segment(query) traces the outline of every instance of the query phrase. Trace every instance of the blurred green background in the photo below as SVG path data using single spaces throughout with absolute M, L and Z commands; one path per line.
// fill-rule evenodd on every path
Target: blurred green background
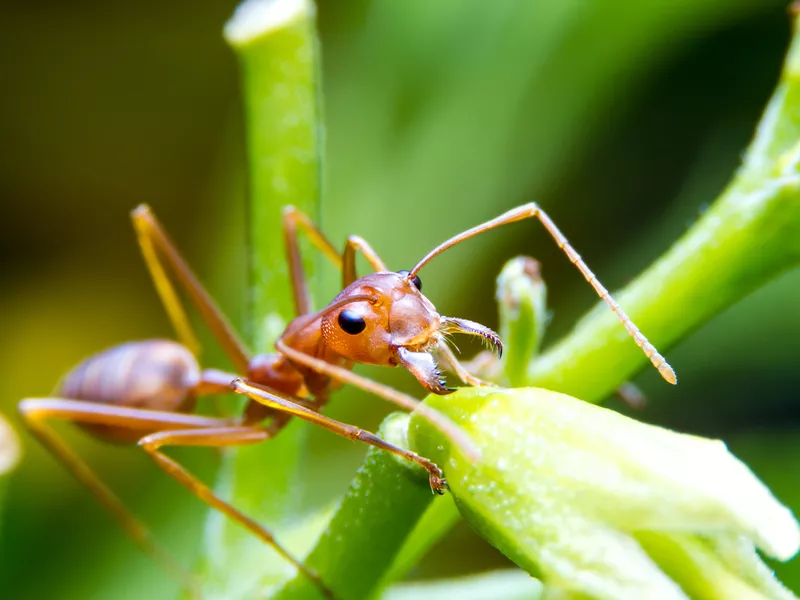
M 790 32 L 785 2 L 757 0 L 545 1 L 323 1 L 318 2 L 327 126 L 323 227 L 338 246 L 350 232 L 370 239 L 392 268 L 408 268 L 435 242 L 528 199 L 541 202 L 609 289 L 624 285 L 680 236 L 729 180 L 777 79 Z M 0 411 L 12 417 L 19 398 L 47 395 L 66 371 L 85 356 L 123 340 L 173 335 L 137 251 L 127 212 L 140 202 L 150 203 L 213 293 L 237 324 L 243 315 L 245 162 L 237 65 L 220 32 L 235 2 L 81 2 L 5 3 L 0 10 L 0 132 L 0 194 L 4 210 L 0 225 Z M 740 303 L 666 354 L 681 378 L 675 389 L 647 370 L 636 380 L 650 400 L 638 418 L 686 431 L 722 437 L 795 512 L 800 514 L 800 410 L 800 272 L 794 270 Z M 174 598 L 176 587 L 129 543 L 84 490 L 26 435 L 24 461 L 9 483 L 0 536 L 0 587 L 7 598 Z M 542 260 L 554 319 L 545 342 L 559 338 L 596 299 L 589 288 L 535 223 L 524 223 L 484 236 L 438 258 L 424 272 L 425 291 L 443 313 L 495 325 L 494 279 L 505 259 L 524 252 Z M 134 449 L 107 447 L 65 427 L 69 439 L 187 564 L 197 557 L 203 532 L 203 508 Z M 365 449 L 322 432 L 312 433 L 312 502 L 326 502 L 345 490 Z M 460 526 L 414 572 L 421 579 L 504 566 L 504 558 Z M 363 393 L 338 392 L 327 414 L 374 429 L 389 407 Z M 212 482 L 219 453 L 197 450 L 176 452 L 197 474 Z M 777 567 L 780 578 L 800 591 L 800 560 Z M 407 373 L 368 371 L 422 396 Z M 203 362 L 223 365 L 209 346 Z

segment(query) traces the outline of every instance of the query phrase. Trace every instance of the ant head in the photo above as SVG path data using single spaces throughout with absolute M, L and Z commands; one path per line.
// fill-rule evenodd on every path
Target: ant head
M 433 335 L 439 330 L 441 318 L 432 303 L 420 293 L 421 281 L 417 278 L 411 280 L 406 277 L 406 272 L 382 272 L 372 274 L 359 279 L 347 287 L 333 300 L 332 305 L 347 302 L 323 315 L 321 328 L 326 343 L 338 354 L 355 361 L 370 364 L 387 365 L 396 364 L 393 348 L 406 347 L 416 350 L 427 348 Z
M 421 292 L 421 280 L 407 271 L 374 273 L 356 281 L 342 291 L 333 301 L 322 317 L 321 329 L 324 342 L 336 353 L 348 359 L 361 363 L 388 366 L 404 365 L 430 392 L 445 394 L 451 391 L 443 384 L 433 353 L 439 345 L 445 343 L 444 336 L 449 333 L 458 332 L 481 336 L 501 352 L 502 346 L 498 336 L 486 327 L 461 319 L 454 319 L 440 315 L 434 306 Z

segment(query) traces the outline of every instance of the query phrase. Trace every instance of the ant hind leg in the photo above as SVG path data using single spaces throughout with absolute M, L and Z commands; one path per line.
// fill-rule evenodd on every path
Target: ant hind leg
M 178 333 L 181 342 L 197 355 L 200 347 L 198 340 L 192 329 L 189 319 L 166 269 L 168 267 L 197 309 L 214 336 L 239 373 L 247 373 L 250 359 L 248 350 L 213 299 L 196 277 L 148 206 L 140 205 L 131 214 L 138 241 L 147 266 L 159 295 L 173 325 Z
M 165 446 L 220 447 L 228 447 L 255 444 L 265 441 L 273 436 L 275 431 L 267 428 L 247 426 L 231 426 L 225 427 L 192 430 L 162 431 L 146 436 L 139 441 L 139 446 L 143 448 L 162 470 L 177 481 L 200 500 L 234 520 L 277 551 L 281 556 L 292 564 L 319 588 L 326 597 L 334 599 L 334 594 L 322 581 L 319 575 L 289 553 L 266 528 L 218 496 L 207 486 L 176 461 L 163 453 L 160 449 Z
M 190 415 L 118 407 L 62 398 L 29 398 L 21 401 L 18 408 L 22 419 L 27 428 L 59 461 L 70 473 L 94 495 L 131 539 L 165 571 L 183 586 L 195 598 L 200 598 L 199 583 L 193 575 L 182 566 L 159 543 L 148 527 L 132 514 L 119 498 L 71 447 L 46 424 L 47 420 L 60 420 L 78 423 L 104 425 L 146 431 L 167 425 L 171 427 L 188 426 L 197 427 L 226 423 L 222 420 Z

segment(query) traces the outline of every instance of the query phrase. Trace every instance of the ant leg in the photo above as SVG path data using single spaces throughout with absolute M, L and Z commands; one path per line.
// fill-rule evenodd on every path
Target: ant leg
M 276 394 L 272 391 L 254 383 L 241 379 L 235 379 L 232 384 L 234 391 L 270 408 L 302 419 L 320 426 L 332 432 L 349 439 L 361 441 L 416 463 L 428 471 L 430 484 L 433 491 L 439 494 L 443 494 L 448 485 L 443 478 L 441 469 L 433 462 L 411 451 L 396 446 L 369 432 L 354 426 L 337 421 Z
M 297 239 L 297 227 L 301 228 L 306 234 L 313 245 L 338 269 L 343 273 L 343 288 L 356 280 L 355 253 L 361 252 L 375 271 L 388 271 L 387 267 L 367 241 L 358 236 L 349 236 L 342 256 L 339 253 L 321 231 L 306 214 L 291 206 L 286 206 L 283 212 L 283 220 L 285 240 L 293 290 L 296 313 L 299 317 L 311 312 L 311 305 Z
M 166 427 L 175 428 L 183 426 L 193 428 L 225 425 L 228 421 L 197 416 L 110 406 L 59 398 L 22 399 L 19 406 L 21 417 L 28 430 L 57 458 L 67 470 L 95 496 L 133 541 L 171 576 L 182 584 L 196 598 L 200 598 L 198 582 L 158 542 L 147 526 L 129 511 L 115 493 L 108 488 L 96 474 L 45 422 L 50 419 L 70 421 L 78 423 L 126 427 L 134 430 L 151 431 Z
M 296 315 L 301 316 L 311 312 L 311 302 L 299 247 L 297 233 L 297 227 L 303 230 L 313 245 L 338 269 L 342 269 L 342 259 L 337 250 L 307 215 L 293 206 L 288 206 L 283 209 L 283 226 L 287 257 L 289 264 L 292 289 Z
M 139 441 L 139 446 L 143 448 L 162 470 L 182 485 L 200 500 L 234 520 L 264 542 L 272 547 L 285 559 L 292 564 L 315 584 L 327 598 L 334 598 L 333 593 L 325 585 L 317 574 L 283 548 L 269 531 L 248 516 L 220 498 L 208 487 L 177 462 L 159 450 L 164 446 L 224 447 L 249 445 L 265 441 L 274 435 L 277 429 L 271 429 L 248 426 L 232 426 L 227 427 L 174 431 L 162 431 L 148 435 Z
M 159 295 L 182 343 L 191 349 L 195 355 L 199 351 L 199 343 L 191 327 L 189 320 L 165 267 L 169 267 L 179 283 L 186 292 L 219 343 L 236 368 L 241 373 L 248 373 L 249 352 L 217 305 L 193 273 L 148 206 L 140 205 L 130 214 L 145 261 Z
M 361 252 L 376 272 L 384 272 L 389 270 L 382 260 L 368 242 L 359 236 L 352 235 L 348 237 L 343 256 L 342 277 L 342 287 L 344 288 L 354 282 L 357 278 L 355 259 L 356 252 Z
M 637 344 L 666 381 L 673 384 L 677 383 L 676 375 L 665 359 L 646 338 L 612 297 L 550 218 L 536 203 L 529 203 L 511 210 L 493 219 L 458 234 L 435 248 L 419 261 L 408 276 L 413 277 L 432 258 L 447 249 L 465 240 L 495 228 L 529 218 L 538 219 L 568 258 L 578 269 L 600 297 L 611 309 Z
M 493 383 L 485 381 L 471 374 L 467 369 L 456 357 L 445 341 L 440 341 L 436 346 L 435 350 L 446 369 L 456 374 L 465 384 L 476 387 L 487 386 L 494 387 L 497 386 Z
M 248 517 L 215 496 L 213 492 L 177 463 L 157 450 L 162 445 L 212 446 L 219 447 L 258 443 L 268 439 L 275 433 L 272 429 L 236 426 L 228 419 L 218 419 L 186 414 L 121 407 L 60 398 L 37 398 L 20 401 L 19 409 L 25 423 L 30 430 L 64 465 L 70 472 L 94 494 L 135 542 L 170 573 L 196 592 L 197 583 L 157 542 L 147 527 L 138 520 L 75 452 L 44 423 L 49 419 L 65 420 L 77 423 L 125 428 L 133 431 L 152 432 L 138 442 L 163 470 L 182 484 L 203 501 L 239 522 L 264 541 L 269 544 L 318 584 L 320 579 L 280 547 L 269 532 Z
M 287 345 L 281 337 L 276 343 L 277 351 L 293 361 L 340 382 L 353 385 L 374 394 L 407 410 L 420 414 L 461 449 L 464 453 L 474 461 L 478 459 L 480 455 L 469 436 L 450 419 L 438 411 L 427 406 L 416 399 L 393 388 L 357 374 L 338 366 L 299 351 Z

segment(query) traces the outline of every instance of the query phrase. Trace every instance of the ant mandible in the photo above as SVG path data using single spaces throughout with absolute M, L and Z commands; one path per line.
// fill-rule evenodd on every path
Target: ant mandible
M 355 363 L 405 367 L 430 392 L 443 395 L 452 392 L 442 381 L 439 364 L 469 385 L 488 385 L 474 376 L 457 360 L 444 338 L 453 332 L 482 337 L 500 355 L 503 345 L 495 332 L 477 322 L 440 315 L 421 291 L 420 270 L 434 257 L 462 241 L 495 228 L 524 219 L 537 218 L 608 306 L 668 383 L 677 383 L 672 369 L 617 304 L 551 220 L 535 203 L 520 206 L 455 236 L 430 251 L 409 271 L 391 272 L 364 238 L 350 236 L 341 255 L 306 215 L 290 206 L 283 211 L 283 223 L 296 316 L 276 342 L 277 353 L 251 356 L 219 308 L 194 275 L 149 208 L 142 204 L 131 213 L 143 257 L 181 342 L 151 340 L 121 344 L 86 359 L 64 377 L 53 397 L 23 399 L 18 406 L 27 427 L 102 503 L 142 548 L 192 590 L 197 584 L 158 544 L 148 530 L 68 445 L 45 422 L 52 419 L 75 422 L 99 438 L 110 441 L 137 442 L 159 466 L 201 500 L 230 517 L 271 546 L 319 586 L 328 597 L 334 596 L 317 575 L 283 548 L 269 531 L 217 495 L 161 449 L 166 446 L 232 447 L 259 443 L 274 437 L 294 416 L 309 421 L 345 437 L 359 440 L 415 462 L 428 471 L 432 490 L 441 495 L 448 486 L 437 464 L 359 428 L 320 415 L 334 385 L 352 384 L 425 417 L 472 459 L 479 456 L 470 439 L 448 418 L 400 391 L 351 372 Z M 313 313 L 298 244 L 297 231 L 302 229 L 315 247 L 342 272 L 342 291 L 323 309 Z M 170 274 L 185 292 L 236 369 L 237 374 L 199 367 L 196 356 L 199 346 Z M 249 399 L 241 418 L 227 419 L 192 414 L 198 396 L 232 392 L 240 393 Z M 359 251 L 376 272 L 358 279 L 355 259 Z

